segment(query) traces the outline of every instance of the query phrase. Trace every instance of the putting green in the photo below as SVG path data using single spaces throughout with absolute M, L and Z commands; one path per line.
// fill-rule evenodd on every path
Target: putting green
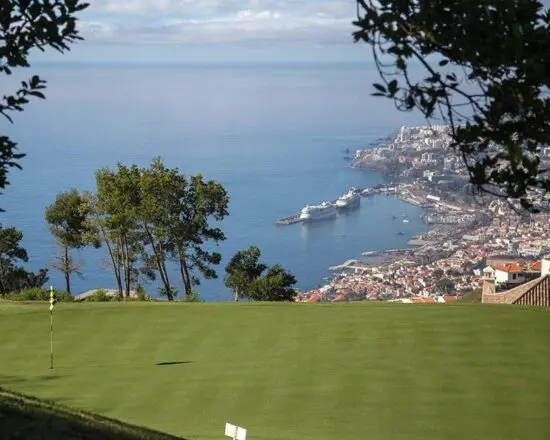
M 550 310 L 510 306 L 456 305 L 338 304 L 317 305 L 295 304 L 57 304 L 54 314 L 56 369 L 49 371 L 49 313 L 47 304 L 19 305 L 0 303 L 0 386 L 191 439 L 222 439 L 225 421 L 246 427 L 251 439 L 341 440 L 372 439 L 420 440 L 509 439 L 550 439 Z

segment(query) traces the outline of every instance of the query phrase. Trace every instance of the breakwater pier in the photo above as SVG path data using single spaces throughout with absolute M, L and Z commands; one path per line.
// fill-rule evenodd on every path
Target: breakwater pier
M 275 222 L 278 225 L 288 225 L 297 223 L 301 223 L 302 221 L 300 217 L 300 214 L 297 214 L 279 219 Z

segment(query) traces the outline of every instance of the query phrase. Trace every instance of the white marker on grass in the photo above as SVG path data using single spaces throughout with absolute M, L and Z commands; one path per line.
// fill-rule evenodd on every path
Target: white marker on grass
M 225 436 L 232 438 L 234 440 L 246 440 L 247 430 L 244 428 L 233 425 L 229 423 L 226 423 L 225 428 Z

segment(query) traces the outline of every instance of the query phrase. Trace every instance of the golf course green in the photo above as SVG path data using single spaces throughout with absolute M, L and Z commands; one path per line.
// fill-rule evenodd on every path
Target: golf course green
M 368 303 L 330 304 L 196 304 L 126 303 L 57 304 L 54 313 L 55 370 L 50 370 L 49 305 L 0 303 L 0 387 L 189 439 L 222 439 L 225 421 L 247 428 L 250 439 L 343 440 L 369 439 L 416 440 L 513 439 L 546 440 L 550 438 L 550 310 L 517 306 L 376 304 Z

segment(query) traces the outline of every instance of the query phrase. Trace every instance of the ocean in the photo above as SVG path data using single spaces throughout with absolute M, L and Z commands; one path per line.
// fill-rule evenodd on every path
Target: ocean
M 47 100 L 34 102 L 9 125 L 6 120 L 2 127 L 28 155 L 22 161 L 23 171 L 12 170 L 9 175 L 10 185 L 0 199 L 2 224 L 16 226 L 24 231 L 24 245 L 30 254 L 29 268 L 47 267 L 56 252 L 56 245 L 44 220 L 44 208 L 54 201 L 57 193 L 75 187 L 81 190 L 94 190 L 94 171 L 102 166 L 114 167 L 118 162 L 147 166 L 153 157 L 160 156 L 168 167 L 176 167 L 186 174 L 200 173 L 223 184 L 230 195 L 229 217 L 220 224 L 228 239 L 218 247 L 223 256 L 217 280 L 204 281 L 197 289 L 204 299 L 218 301 L 231 299 L 231 294 L 223 285 L 224 267 L 235 251 L 254 245 L 261 249 L 263 261 L 268 264 L 280 263 L 295 274 L 300 289 L 316 288 L 329 274 L 328 267 L 359 256 L 364 251 L 405 247 L 410 237 L 426 230 L 420 219 L 420 210 L 389 195 L 364 199 L 360 209 L 331 221 L 306 225 L 275 226 L 275 219 L 298 212 L 304 205 L 334 199 L 353 185 L 364 187 L 387 182 L 378 172 L 352 170 L 344 157 L 344 150 L 364 148 L 377 139 L 388 135 L 402 125 L 423 124 L 421 116 L 396 111 L 391 102 L 370 96 L 372 82 L 377 79 L 373 66 L 366 64 L 299 64 L 277 65 L 228 64 L 156 66 L 122 65 L 58 65 L 52 64 L 31 69 L 48 80 Z M 105 249 L 75 251 L 75 256 L 83 262 L 82 277 L 73 276 L 74 294 L 96 287 L 112 288 L 116 284 L 105 263 Z M 51 269 L 50 284 L 63 288 L 62 276 Z M 155 283 L 144 286 L 153 294 L 157 288 Z M 401 222 L 401 214 L 409 215 L 410 223 Z

